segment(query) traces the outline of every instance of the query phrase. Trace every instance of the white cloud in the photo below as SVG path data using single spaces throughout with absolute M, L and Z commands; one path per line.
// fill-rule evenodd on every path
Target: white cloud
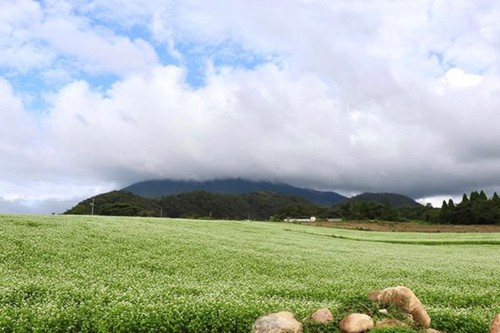
M 116 185 L 102 186 L 89 186 L 85 184 L 73 184 L 69 181 L 58 184 L 56 183 L 48 183 L 41 185 L 37 183 L 23 184 L 0 183 L 3 187 L 4 194 L 0 196 L 0 212 L 5 213 L 29 213 L 46 214 L 55 213 L 59 214 L 64 212 L 86 198 L 115 189 Z M 13 192 L 5 192 L 9 190 Z
M 176 67 L 158 67 L 152 75 L 135 76 L 116 84 L 106 93 L 92 91 L 85 82 L 77 82 L 65 88 L 55 99 L 49 122 L 66 157 L 81 168 L 100 171 L 100 178 L 121 182 L 152 178 L 203 179 L 221 177 L 246 177 L 284 181 L 345 189 L 384 189 L 410 192 L 416 187 L 433 187 L 438 177 L 446 177 L 447 168 L 453 168 L 449 155 L 433 156 L 445 148 L 439 132 L 423 127 L 424 123 L 408 123 L 406 118 L 392 117 L 392 113 L 407 105 L 397 99 L 386 111 L 376 104 L 357 110 L 343 104 L 339 96 L 315 75 L 300 75 L 288 69 L 266 64 L 254 70 L 236 70 L 228 68 L 209 74 L 206 87 L 194 90 L 185 85 L 183 71 Z M 427 175 L 431 167 L 434 174 Z
M 34 38 L 33 34 L 39 26 L 42 20 L 43 14 L 38 2 L 26 0 L 7 0 L 0 3 L 0 67 L 5 67 L 22 71 L 26 71 L 41 65 L 46 65 L 52 61 L 54 57 L 54 53 Z
M 134 40 L 124 37 L 114 35 L 111 31 L 106 30 L 102 31 L 98 31 L 84 27 L 79 27 L 76 23 L 73 18 L 55 18 L 46 21 L 41 29 L 40 34 L 42 39 L 61 55 L 70 57 L 76 59 L 76 63 L 80 64 L 86 72 L 95 73 L 110 73 L 121 76 L 127 75 L 132 73 L 145 71 L 151 66 L 157 63 L 158 59 L 154 50 L 148 43 L 140 39 Z
M 0 132 L 2 136 L 2 142 L 8 141 L 16 142 L 16 143 L 24 137 L 33 124 L 30 124 L 31 120 L 24 111 L 24 108 L 21 100 L 15 96 L 14 92 L 11 85 L 7 80 L 0 78 L 0 109 L 2 113 L 2 120 L 0 123 Z
M 43 69 L 52 68 L 62 61 L 66 63 L 66 71 L 70 72 L 81 71 L 92 74 L 113 74 L 119 76 L 123 76 L 138 72 L 142 72 L 159 62 L 154 48 L 145 40 L 116 34 L 112 29 L 94 23 L 91 18 L 75 14 L 78 8 L 65 1 L 47 1 L 41 5 L 35 1 L 23 0 L 21 1 L 5 1 L 0 4 L 0 54 L 0 65 L 9 68 L 12 73 L 24 72 L 35 69 Z
M 15 95 L 11 86 L 6 80 L 0 78 L 0 115 L 2 119 L 0 122 L 0 154 L 2 157 L 2 163 L 0 163 L 0 172 L 3 177 L 10 177 L 14 178 L 24 173 L 28 173 L 34 165 L 23 165 L 20 161 L 26 162 L 25 157 L 33 156 L 36 152 L 38 148 L 37 141 L 40 138 L 36 135 L 38 126 L 36 119 L 25 111 L 22 101 Z
M 474 87 L 478 85 L 483 81 L 483 77 L 481 75 L 465 73 L 462 69 L 458 68 L 452 68 L 446 72 L 441 80 L 439 80 L 438 87 L 439 91 L 442 93 L 443 89 L 448 87 L 453 88 L 463 88 Z

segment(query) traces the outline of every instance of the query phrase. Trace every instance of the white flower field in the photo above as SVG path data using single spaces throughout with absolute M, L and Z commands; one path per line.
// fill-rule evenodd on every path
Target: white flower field
M 286 310 L 294 312 L 299 320 L 322 307 L 328 307 L 334 314 L 334 323 L 328 325 L 304 326 L 304 332 L 338 332 L 337 323 L 350 311 L 371 311 L 367 296 L 372 290 L 401 285 L 411 288 L 421 300 L 432 319 L 432 327 L 448 333 L 474 333 L 487 332 L 491 320 L 500 310 L 500 234 L 396 233 L 344 230 L 282 223 L 182 220 L 151 218 L 120 218 L 116 217 L 0 215 L 0 332 L 249 332 L 255 319 L 265 313 Z M 414 332 L 408 329 L 393 329 L 377 332 Z

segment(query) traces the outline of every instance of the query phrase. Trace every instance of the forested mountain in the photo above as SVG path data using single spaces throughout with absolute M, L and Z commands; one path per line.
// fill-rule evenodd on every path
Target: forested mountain
M 239 179 L 222 179 L 224 180 L 197 181 L 152 180 L 136 183 L 122 189 L 123 191 L 127 191 L 141 196 L 154 198 L 197 191 L 201 191 L 220 194 L 230 194 L 230 195 L 251 193 L 268 192 L 279 193 L 288 196 L 296 196 L 319 205 L 331 206 L 332 204 L 341 202 L 347 199 L 347 198 L 335 192 L 313 190 L 295 187 L 284 183 L 258 182 Z
M 102 194 L 82 201 L 75 206 L 63 214 L 90 215 L 92 212 L 92 205 L 94 209 L 93 212 L 96 215 L 129 216 L 156 216 L 160 210 L 160 208 L 158 200 L 154 200 L 136 195 L 129 192 L 121 191 L 114 191 Z
M 417 218 L 422 214 L 413 208 L 403 213 L 392 207 L 387 201 L 384 205 L 374 202 L 348 201 L 337 207 L 328 207 L 314 204 L 302 198 L 270 192 L 259 192 L 230 195 L 198 191 L 154 198 L 145 198 L 126 191 L 113 191 L 82 201 L 64 214 L 91 214 L 93 205 L 95 215 L 134 216 L 148 216 L 182 218 L 200 218 L 250 220 L 282 220 L 288 217 L 301 218 L 315 216 L 320 219 L 333 218 L 353 219 L 357 220 L 372 219 L 400 221 L 405 219 L 408 214 L 413 214 L 412 218 Z
M 347 200 L 351 202 L 368 202 L 377 203 L 381 205 L 388 203 L 394 208 L 413 207 L 418 207 L 423 206 L 411 198 L 407 196 L 399 194 L 393 193 L 373 193 L 367 192 L 355 196 Z
M 91 214 L 93 209 L 95 215 L 172 217 L 177 218 L 203 218 L 245 220 L 276 220 L 281 221 L 287 217 L 297 218 L 315 216 L 320 219 L 333 218 L 341 218 L 347 220 L 372 220 L 395 221 L 420 220 L 432 223 L 467 224 L 500 224 L 500 197 L 495 193 L 492 198 L 488 199 L 483 191 L 471 193 L 470 198 L 464 194 L 462 202 L 456 205 L 452 200 L 443 202 L 443 207 L 439 209 L 420 205 L 407 197 L 395 194 L 366 194 L 357 196 L 338 205 L 329 207 L 314 204 L 302 198 L 270 192 L 259 192 L 239 194 L 221 194 L 198 191 L 154 198 L 145 198 L 126 191 L 114 191 L 84 200 L 69 210 L 64 214 Z
M 281 219 L 287 216 L 287 210 L 291 207 L 299 207 L 315 212 L 317 206 L 301 198 L 270 192 L 261 192 L 241 194 L 234 195 L 211 193 L 200 191 L 192 192 L 169 196 L 165 196 L 159 199 L 160 206 L 161 206 L 165 215 L 171 217 L 181 217 L 198 218 L 208 217 L 216 219 L 234 219 L 239 220 L 243 219 L 258 220 Z
M 318 213 L 328 211 L 328 208 L 315 205 L 302 198 L 269 192 L 262 192 L 232 195 L 212 193 L 198 191 L 156 198 L 145 198 L 126 191 L 114 191 L 84 200 L 69 210 L 64 214 L 77 214 L 90 215 L 94 204 L 94 215 L 137 216 L 160 216 L 178 218 L 195 218 L 268 220 L 273 219 L 282 219 L 288 216 L 318 215 Z

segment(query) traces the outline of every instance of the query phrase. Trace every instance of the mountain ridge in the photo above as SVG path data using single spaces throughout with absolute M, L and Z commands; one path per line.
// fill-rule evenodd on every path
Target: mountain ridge
M 370 202 L 377 203 L 383 205 L 389 202 L 394 208 L 415 207 L 421 207 L 422 205 L 411 198 L 405 195 L 400 194 L 396 193 L 384 192 L 365 192 L 358 195 L 351 197 L 342 203 L 355 202 Z
M 150 180 L 135 183 L 126 187 L 121 190 L 145 197 L 153 198 L 197 191 L 205 191 L 210 193 L 225 194 L 241 194 L 261 192 L 273 192 L 291 196 L 297 196 L 319 205 L 328 206 L 342 202 L 349 198 L 332 191 L 321 191 L 310 189 L 297 187 L 284 183 L 275 183 L 263 181 L 252 181 L 239 178 L 233 179 L 223 179 L 204 181 L 179 181 L 166 179 L 160 180 Z

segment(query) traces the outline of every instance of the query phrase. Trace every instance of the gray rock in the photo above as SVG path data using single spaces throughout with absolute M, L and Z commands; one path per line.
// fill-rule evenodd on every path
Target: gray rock
M 329 323 L 333 321 L 333 315 L 329 309 L 327 308 L 322 308 L 313 313 L 311 316 L 312 321 L 316 322 L 317 323 L 324 324 Z
M 284 311 L 283 312 L 273 313 L 262 316 L 258 318 L 255 322 L 252 327 L 252 333 L 302 333 L 303 331 L 302 324 L 296 320 L 293 313 Z
M 359 333 L 364 332 L 374 327 L 374 323 L 372 318 L 366 314 L 354 313 L 345 317 L 340 321 L 339 326 L 340 330 L 345 333 Z

